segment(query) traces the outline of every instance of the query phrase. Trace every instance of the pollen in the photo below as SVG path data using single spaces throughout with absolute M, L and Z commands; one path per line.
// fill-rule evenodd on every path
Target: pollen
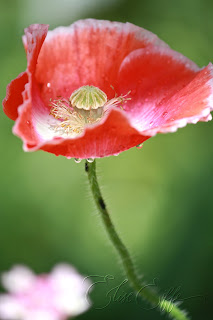
M 123 95 L 117 97 L 117 95 L 112 99 L 108 100 L 106 94 L 100 89 L 96 87 L 92 86 L 83 86 L 76 90 L 72 93 L 69 99 L 65 99 L 63 98 L 50 101 L 50 115 L 54 117 L 57 121 L 51 126 L 57 134 L 57 136 L 63 136 L 65 135 L 73 137 L 82 133 L 85 127 L 100 122 L 103 117 L 104 117 L 111 107 L 120 105 L 119 107 L 123 109 L 122 104 L 131 99 L 126 97 L 130 92 L 123 96 Z

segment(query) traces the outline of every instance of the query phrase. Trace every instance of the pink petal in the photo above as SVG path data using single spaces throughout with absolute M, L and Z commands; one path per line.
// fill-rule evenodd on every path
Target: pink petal
M 125 110 L 131 118 L 131 123 L 143 134 L 152 136 L 158 132 L 176 131 L 178 127 L 182 127 L 188 123 L 206 120 L 210 120 L 209 114 L 212 109 L 213 103 L 209 101 L 212 94 L 212 65 L 210 65 L 203 70 L 201 70 L 191 61 L 182 55 L 168 48 L 153 47 L 145 49 L 139 49 L 129 54 L 123 62 L 120 69 L 119 80 L 120 91 L 132 90 L 130 94 L 132 100 L 125 106 Z
M 213 65 L 209 64 L 208 66 L 198 73 L 194 79 L 185 87 L 167 101 L 165 101 L 165 107 L 168 111 L 169 117 L 168 115 L 164 116 L 164 120 L 161 119 L 157 127 L 152 129 L 145 132 L 144 133 L 148 135 L 153 135 L 159 132 L 163 133 L 176 131 L 178 128 L 183 127 L 188 123 L 192 123 L 194 124 L 200 121 L 209 121 L 213 118 L 210 113 L 213 109 Z
M 3 102 L 4 111 L 9 118 L 16 120 L 18 116 L 18 107 L 22 106 L 19 111 L 19 116 L 21 124 L 23 131 L 19 130 L 21 136 L 24 140 L 28 139 L 29 134 L 29 139 L 28 143 L 33 143 L 36 141 L 32 141 L 32 137 L 35 137 L 36 135 L 33 129 L 31 113 L 29 103 L 31 102 L 25 103 L 28 98 L 30 98 L 30 94 L 29 90 L 26 90 L 25 85 L 28 83 L 29 79 L 34 71 L 37 63 L 37 59 L 42 45 L 47 33 L 48 29 L 48 25 L 40 25 L 36 24 L 31 26 L 25 30 L 25 36 L 23 39 L 27 53 L 28 66 L 27 71 L 22 73 L 8 85 L 7 90 L 6 96 Z M 22 102 L 24 97 L 24 103 Z
M 27 312 L 23 320 L 65 320 L 66 318 L 67 317 L 62 317 L 55 312 L 53 311 L 39 310 L 34 310 L 30 312 Z
M 3 320 L 8 320 L 23 319 L 24 314 L 25 314 L 23 306 L 19 303 L 19 300 L 15 297 L 11 295 L 7 294 L 1 294 L 0 297 L 0 318 Z
M 58 264 L 53 270 L 49 276 L 49 280 L 55 290 L 54 303 L 58 310 L 62 313 L 74 316 L 79 314 L 85 311 L 90 307 L 89 298 L 87 297 L 91 284 L 89 280 L 84 281 L 84 279 L 75 269 L 70 266 L 66 264 Z
M 11 82 L 7 87 L 6 96 L 2 103 L 3 105 L 3 110 L 8 117 L 13 120 L 16 120 L 18 116 L 18 110 L 17 112 L 18 107 L 23 103 L 22 91 L 23 92 L 25 88 L 25 85 L 28 81 L 28 77 L 26 72 L 23 72 L 15 79 L 11 81 Z
M 27 53 L 27 57 L 28 63 L 27 71 L 29 82 L 25 89 L 24 96 L 24 100 L 23 104 L 19 106 L 18 113 L 19 115 L 17 120 L 13 129 L 14 134 L 18 135 L 24 142 L 24 144 L 27 143 L 32 146 L 36 145 L 38 143 L 39 139 L 38 135 L 34 128 L 33 114 L 32 101 L 32 91 L 34 74 L 37 62 L 37 59 L 42 45 L 47 33 L 48 29 L 48 25 L 40 25 L 36 24 L 31 26 L 25 30 L 25 35 L 23 39 Z M 34 112 L 37 114 L 38 111 Z
M 28 268 L 24 266 L 20 265 L 16 265 L 9 271 L 2 274 L 1 278 L 3 286 L 11 293 L 21 293 L 26 291 L 32 287 L 36 278 L 33 272 Z
M 124 24 L 118 22 L 100 21 L 89 19 L 77 21 L 69 27 L 60 27 L 52 31 L 49 31 L 40 53 L 36 70 L 36 79 L 40 86 L 43 99 L 48 103 L 50 98 L 55 98 L 60 95 L 67 99 L 74 90 L 83 85 L 92 85 L 97 86 L 101 89 L 108 95 L 114 95 L 113 91 L 110 87 L 110 85 L 116 86 L 117 73 L 121 63 L 125 56 L 129 54 L 132 50 L 145 47 L 151 44 L 158 44 L 165 47 L 167 45 L 150 32 L 128 23 Z
M 36 67 L 38 56 L 40 52 L 40 50 L 45 39 L 48 31 L 48 25 L 42 24 L 34 24 L 29 26 L 29 27 L 25 29 L 25 36 L 23 37 L 23 41 L 25 45 L 25 48 L 27 52 L 28 70 L 28 72 L 34 72 Z
M 122 111 L 113 109 L 110 113 L 105 122 L 100 125 L 86 129 L 84 135 L 74 139 L 68 139 L 56 138 L 48 142 L 32 147 L 30 145 L 26 145 L 26 151 L 34 151 L 40 149 L 49 152 L 53 153 L 56 155 L 62 155 L 67 157 L 82 158 L 90 158 L 103 157 L 112 155 L 117 154 L 141 143 L 148 139 L 149 137 L 141 135 L 139 132 L 130 125 L 129 121 Z
M 23 140 L 25 146 L 25 144 L 27 144 L 32 147 L 39 143 L 39 139 L 37 134 L 34 128 L 32 117 L 32 109 L 30 100 L 28 98 L 19 108 L 19 116 L 13 128 L 13 133 L 18 136 Z

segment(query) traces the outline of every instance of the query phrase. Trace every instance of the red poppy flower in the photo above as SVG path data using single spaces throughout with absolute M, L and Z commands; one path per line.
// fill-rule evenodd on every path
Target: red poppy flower
M 202 69 L 181 54 L 172 50 L 154 34 L 141 28 L 128 23 L 101 21 L 89 19 L 79 21 L 68 27 L 60 27 L 48 32 L 48 26 L 36 24 L 26 29 L 23 39 L 27 54 L 27 70 L 9 84 L 6 97 L 3 102 L 4 111 L 9 118 L 16 121 L 12 131 L 24 141 L 24 151 L 42 150 L 67 157 L 84 158 L 93 158 L 114 155 L 142 143 L 149 138 L 159 132 L 173 132 L 189 123 L 193 123 L 210 120 L 213 106 L 212 88 L 213 68 L 211 64 Z

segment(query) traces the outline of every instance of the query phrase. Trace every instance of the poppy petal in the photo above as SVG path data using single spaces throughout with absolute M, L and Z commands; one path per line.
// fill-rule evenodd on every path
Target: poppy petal
M 160 118 L 157 126 L 150 129 L 142 133 L 151 136 L 155 135 L 157 133 L 175 132 L 179 128 L 183 127 L 187 125 L 187 123 L 191 123 L 195 124 L 199 121 L 209 121 L 213 118 L 210 113 L 213 109 L 213 65 L 209 64 L 208 66 L 199 72 L 196 76 L 188 85 L 178 92 L 165 102 L 165 110 L 169 111 L 164 111 L 163 118 L 164 119 Z
M 84 85 L 93 85 L 98 87 L 106 93 L 108 97 L 114 97 L 114 92 L 110 86 L 112 85 L 116 88 L 117 74 L 122 60 L 132 51 L 139 48 L 143 48 L 151 45 L 168 46 L 156 36 L 148 31 L 128 23 L 123 23 L 88 19 L 86 20 L 80 20 L 68 27 L 61 27 L 49 32 L 40 52 L 36 69 L 36 80 L 40 87 L 43 100 L 48 105 L 50 98 L 55 99 L 60 96 L 68 99 L 73 91 Z
M 48 30 L 48 25 L 42 24 L 34 24 L 29 26 L 29 27 L 25 29 L 25 36 L 23 36 L 23 40 L 27 55 L 28 69 L 27 67 L 28 72 L 34 72 L 36 67 L 38 56 L 40 52 L 43 43 L 46 37 Z
M 26 143 L 32 146 L 35 146 L 39 141 L 38 137 L 34 128 L 34 127 L 32 119 L 32 109 L 30 100 L 26 100 L 19 108 L 19 115 L 13 128 L 13 133 L 18 136 L 23 140 L 25 146 Z
M 11 81 L 11 83 L 7 86 L 6 95 L 2 103 L 3 105 L 3 110 L 8 117 L 12 120 L 16 120 L 18 116 L 18 108 L 23 102 L 23 98 L 22 94 L 25 88 L 25 86 L 28 81 L 28 77 L 26 72 L 23 72 L 15 79 Z
M 23 38 L 23 40 L 27 54 L 27 58 L 28 64 L 26 74 L 27 74 L 29 83 L 25 86 L 25 90 L 23 94 L 24 100 L 22 104 L 19 104 L 18 113 L 18 118 L 13 129 L 13 133 L 22 138 L 25 144 L 34 145 L 38 143 L 39 139 L 38 135 L 35 129 L 33 113 L 38 114 L 32 107 L 32 91 L 34 74 L 37 62 L 37 59 L 42 45 L 47 33 L 48 29 L 48 25 L 41 25 L 35 24 L 25 29 L 25 35 Z
M 126 104 L 125 109 L 131 119 L 131 122 L 139 131 L 151 136 L 159 132 L 176 131 L 178 127 L 185 125 L 190 122 L 194 122 L 210 119 L 209 113 L 213 106 L 209 107 L 209 98 L 212 93 L 212 82 L 213 74 L 211 65 L 202 70 L 191 61 L 182 55 L 168 48 L 153 47 L 151 48 L 139 49 L 132 52 L 125 58 L 121 66 L 119 76 L 119 92 L 126 92 L 131 89 L 130 97 L 132 99 Z
M 123 151 L 142 143 L 150 137 L 144 136 L 131 126 L 127 117 L 122 110 L 112 109 L 105 121 L 101 124 L 91 127 L 86 128 L 83 136 L 80 136 L 74 139 L 55 138 L 49 141 L 33 146 L 25 144 L 25 151 L 35 151 L 39 149 L 59 155 L 65 156 L 69 158 L 73 157 L 76 158 L 98 158 L 112 155 L 116 155 Z

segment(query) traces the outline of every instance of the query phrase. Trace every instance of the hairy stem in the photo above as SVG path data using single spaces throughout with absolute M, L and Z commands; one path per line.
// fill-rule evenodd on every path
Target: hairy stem
M 91 163 L 86 160 L 85 166 L 85 170 L 88 175 L 89 182 L 94 200 L 96 204 L 99 214 L 103 222 L 106 231 L 112 243 L 120 258 L 129 283 L 135 292 L 137 298 L 140 297 L 150 303 L 153 309 L 157 307 L 160 311 L 170 315 L 172 319 L 179 320 L 189 320 L 185 312 L 179 309 L 176 303 L 174 303 L 174 299 L 164 299 L 155 292 L 151 286 L 147 284 L 140 280 L 135 270 L 134 264 L 128 251 L 126 247 L 119 236 L 113 224 L 100 190 L 100 188 L 97 180 L 96 169 L 96 162 L 95 160 Z

